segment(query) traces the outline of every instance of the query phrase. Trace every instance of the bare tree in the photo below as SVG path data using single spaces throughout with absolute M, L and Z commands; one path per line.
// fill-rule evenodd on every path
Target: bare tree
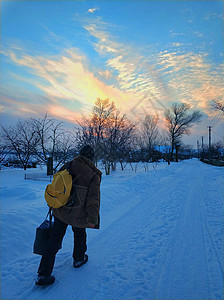
M 167 133 L 167 130 L 163 129 L 160 131 L 159 138 L 159 149 L 161 157 L 164 160 L 168 163 L 168 166 L 170 163 L 170 154 L 171 150 L 170 141 L 169 137 Z
M 32 131 L 33 131 L 38 141 L 33 149 L 36 156 L 40 161 L 47 163 L 48 158 L 51 157 L 53 158 L 54 166 L 54 171 L 58 166 L 62 162 L 69 156 L 69 152 L 74 146 L 74 141 L 72 141 L 71 133 L 69 133 L 65 130 L 63 122 L 60 122 L 52 118 L 48 114 L 44 114 L 46 115 L 42 118 L 37 119 L 33 118 L 31 120 Z
M 93 125 L 97 140 L 98 141 L 102 138 L 106 127 L 107 127 L 108 120 L 113 112 L 117 109 L 116 108 L 114 104 L 114 102 L 110 103 L 109 99 L 101 100 L 103 99 L 98 98 L 96 101 L 94 106 L 93 109 L 91 121 Z
M 56 140 L 56 134 L 58 130 L 59 130 L 62 123 L 57 123 L 54 127 L 55 120 L 51 119 L 47 114 L 42 118 L 37 118 L 39 119 L 33 118 L 31 119 L 32 123 L 31 122 L 33 132 L 34 132 L 37 137 L 38 141 L 38 143 L 34 149 L 35 153 L 39 160 L 43 162 L 47 162 L 48 157 L 54 155 L 55 144 Z M 53 129 L 53 135 L 51 134 Z M 52 143 L 53 140 L 53 145 Z
M 159 120 L 158 116 L 146 115 L 144 120 L 141 125 L 140 138 L 140 142 L 141 148 L 144 148 L 148 153 L 150 159 L 152 155 L 152 151 L 157 142 L 159 133 L 158 126 L 158 120 Z
M 105 136 L 106 129 L 108 126 L 109 119 L 111 115 L 116 109 L 114 103 L 110 103 L 109 99 L 102 99 L 98 98 L 95 103 L 90 117 L 85 117 L 83 114 L 81 122 L 77 122 L 79 126 L 76 137 L 79 147 L 83 146 L 83 145 L 87 143 L 94 147 L 96 153 L 95 158 L 96 162 L 101 158 L 103 154 L 102 150 L 103 146 L 103 140 Z
M 87 143 L 93 146 L 95 151 L 95 158 L 96 164 L 99 159 L 102 159 L 106 170 L 106 174 L 110 174 L 111 166 L 114 170 L 117 161 L 122 161 L 123 158 L 126 152 L 127 154 L 127 149 L 131 134 L 135 126 L 127 119 L 126 115 L 121 113 L 115 106 L 114 103 L 109 101 L 109 99 L 101 100 L 103 99 L 98 98 L 93 108 L 92 113 L 89 117 L 82 116 L 81 122 L 78 122 L 79 126 L 76 137 L 80 147 Z
M 9 152 L 8 146 L 4 144 L 1 142 L 0 145 L 0 168 L 1 170 L 1 165 L 3 165 L 7 158 L 7 156 Z
M 38 142 L 37 138 L 34 132 L 32 131 L 31 124 L 30 120 L 27 120 L 23 121 L 19 120 L 15 126 L 12 126 L 7 128 L 3 126 L 1 126 L 3 133 L 3 137 L 8 144 L 8 148 L 12 153 L 13 151 L 25 170 L 33 154 L 33 150 L 36 146 Z
M 54 169 L 55 171 L 62 162 L 63 164 L 69 159 L 73 159 L 75 153 L 76 145 L 74 138 L 74 137 L 70 132 L 66 131 L 64 131 L 64 133 L 57 142 L 55 146 L 54 157 Z
M 114 171 L 116 167 L 116 162 L 120 161 L 123 170 L 123 166 L 122 164 L 126 157 L 127 158 L 130 147 L 132 140 L 133 133 L 135 126 L 127 117 L 126 114 L 121 113 L 121 111 L 117 110 L 113 112 L 108 120 L 106 129 L 105 133 L 104 144 L 104 148 L 106 149 L 104 159 L 106 166 L 106 174 L 110 175 L 110 168 L 111 166 Z
M 95 129 L 93 124 L 90 118 L 86 117 L 87 116 L 82 115 L 82 120 L 80 121 L 76 121 L 78 125 L 78 126 L 76 129 L 76 141 L 78 145 L 78 148 L 81 148 L 83 145 L 88 144 L 92 146 L 93 147 L 95 147 L 96 142 L 96 138 Z
M 189 135 L 190 133 L 190 128 L 195 124 L 199 122 L 202 116 L 203 115 L 199 112 L 201 111 L 196 110 L 192 112 L 189 112 L 190 108 L 189 104 L 175 102 L 175 103 L 172 104 L 170 108 L 165 110 L 164 114 L 168 131 L 168 135 L 170 140 L 171 146 L 171 160 L 173 160 L 173 156 L 174 148 L 179 144 L 180 144 L 182 136 L 186 134 Z
M 201 153 L 201 158 L 203 161 L 206 160 L 218 160 L 216 161 L 224 160 L 223 147 L 223 143 L 222 141 L 218 141 L 218 142 L 212 144 L 210 148 L 209 149 L 209 145 L 204 145 L 203 151 Z
M 220 100 L 213 100 L 212 105 L 213 109 L 220 111 L 223 113 L 224 113 L 224 102 Z

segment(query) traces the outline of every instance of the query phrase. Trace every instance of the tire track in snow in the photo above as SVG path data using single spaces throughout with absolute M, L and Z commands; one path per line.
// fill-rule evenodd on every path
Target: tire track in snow
M 206 221 L 205 212 L 203 207 L 203 221 L 207 235 L 208 235 L 210 243 L 212 247 L 212 249 L 215 255 L 217 263 L 218 263 L 219 268 L 222 278 L 224 277 L 223 274 L 223 267 L 217 252 L 216 247 L 211 234 L 208 228 L 208 225 Z
M 206 191 L 213 186 L 214 183 L 209 183 L 209 180 L 205 180 L 207 185 L 203 184 L 201 189 L 200 200 L 202 211 L 205 240 L 207 241 L 206 254 L 207 254 L 208 266 L 209 270 L 208 271 L 210 282 L 210 286 L 212 297 L 211 299 L 221 299 L 223 296 L 223 283 L 224 279 L 223 272 L 223 264 L 217 251 L 217 246 L 214 240 L 214 236 L 211 232 L 209 224 L 210 219 L 206 213 L 206 203 L 207 195 Z M 221 217 L 223 210 L 223 203 L 220 201 L 217 206 L 218 199 L 216 197 L 214 202 L 212 211 L 213 217 Z M 220 230 L 220 234 L 223 240 L 223 229 L 222 224 L 218 221 L 216 224 L 215 231 Z M 210 202 L 214 199 L 210 199 L 209 204 Z M 218 275 L 217 270 L 220 270 Z M 217 207 L 214 207 L 215 203 Z M 222 244 L 222 250 L 223 248 L 223 242 Z M 211 215 L 211 210 L 210 213 Z
M 185 173 L 182 179 L 182 183 L 178 188 L 182 190 L 183 201 L 173 238 L 168 242 L 167 246 L 164 250 L 164 256 L 161 260 L 161 269 L 154 284 L 156 285 L 154 296 L 157 299 L 204 299 L 211 298 L 210 293 L 208 274 L 208 265 L 205 250 L 205 241 L 203 231 L 203 219 L 201 211 L 200 204 L 198 197 L 198 179 L 197 172 L 193 173 L 194 180 L 189 180 L 192 174 L 188 173 Z

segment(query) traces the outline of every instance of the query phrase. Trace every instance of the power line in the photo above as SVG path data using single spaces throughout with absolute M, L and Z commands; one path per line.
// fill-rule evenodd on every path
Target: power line
M 224 137 L 221 136 L 212 130 L 213 133 L 223 139 Z
M 217 116 L 215 116 L 210 123 L 213 127 L 214 125 L 219 119 L 219 117 Z
M 221 120 L 222 122 L 223 116 L 224 115 L 220 112 L 217 112 L 219 113 L 215 115 L 211 121 L 211 125 L 213 126 L 217 126 L 218 125 Z
M 220 123 L 221 119 L 220 117 L 218 120 L 217 118 L 217 120 L 213 125 L 213 127 L 215 127 Z

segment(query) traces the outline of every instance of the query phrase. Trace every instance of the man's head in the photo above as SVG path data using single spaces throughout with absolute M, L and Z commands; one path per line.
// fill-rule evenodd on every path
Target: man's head
M 94 152 L 93 148 L 89 145 L 86 145 L 84 146 L 80 149 L 79 154 L 91 160 L 92 162 L 94 157 Z

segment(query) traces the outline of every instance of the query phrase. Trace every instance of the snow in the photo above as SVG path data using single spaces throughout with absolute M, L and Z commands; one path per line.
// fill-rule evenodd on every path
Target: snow
M 178 299 L 223 299 L 223 201 L 224 197 L 223 180 L 223 169 L 204 164 L 194 159 L 170 164 L 162 163 L 155 165 L 150 164 L 148 171 L 139 165 L 136 173 L 128 165 L 123 172 L 119 169 L 110 176 L 103 176 L 101 187 L 101 230 L 87 230 L 88 238 L 88 250 L 89 262 L 80 269 L 73 269 L 72 258 L 73 236 L 70 226 L 63 241 L 63 248 L 58 252 L 53 273 L 56 277 L 55 285 L 43 288 L 34 285 L 40 256 L 31 253 L 35 234 L 35 230 L 44 219 L 48 210 L 43 197 L 44 192 L 47 182 L 41 181 L 24 180 L 24 173 L 45 173 L 45 170 L 30 170 L 26 171 L 11 169 L 1 170 L 1 299 L 29 300 L 44 299 L 66 300 L 73 299 Z

